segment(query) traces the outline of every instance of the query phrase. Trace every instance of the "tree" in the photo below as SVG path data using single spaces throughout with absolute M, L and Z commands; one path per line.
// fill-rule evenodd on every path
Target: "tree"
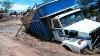
M 99 14 L 97 12 L 99 11 L 95 11 L 98 9 L 100 3 L 98 3 L 98 7 L 96 6 L 96 2 L 100 1 L 100 0 L 77 0 L 77 2 L 80 8 L 82 8 L 84 16 L 87 18 L 90 18 L 92 16 L 97 16 Z
M 83 8 L 88 6 L 90 3 L 94 2 L 94 0 L 76 0 L 79 5 L 79 6 Z
M 8 0 L 1 2 L 1 6 L 5 9 L 4 10 L 6 14 L 12 6 L 14 4 Z
M 4 13 L 4 11 L 1 7 L 0 9 L 0 13 Z
M 99 13 L 100 11 L 100 0 L 98 0 L 97 3 L 98 9 L 99 7 Z

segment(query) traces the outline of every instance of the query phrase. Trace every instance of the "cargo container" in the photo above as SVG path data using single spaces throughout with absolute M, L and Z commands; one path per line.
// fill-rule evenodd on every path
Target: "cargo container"
M 58 1 L 54 1 L 43 4 L 37 7 L 36 12 L 32 17 L 31 23 L 29 27 L 31 32 L 36 34 L 40 36 L 44 39 L 48 40 L 52 39 L 53 35 L 51 30 L 52 30 L 49 26 L 48 22 L 50 19 L 50 18 L 48 19 L 49 18 L 44 18 L 46 17 L 44 16 L 49 17 L 51 16 L 51 19 L 53 15 L 58 14 L 61 12 L 68 10 L 70 6 L 74 5 L 74 0 L 69 1 L 67 0 L 56 0 Z M 71 1 L 72 1 L 72 2 L 71 3 Z M 48 15 L 49 15 L 50 16 L 48 16 Z M 42 19 L 42 17 L 43 17 L 43 18 Z

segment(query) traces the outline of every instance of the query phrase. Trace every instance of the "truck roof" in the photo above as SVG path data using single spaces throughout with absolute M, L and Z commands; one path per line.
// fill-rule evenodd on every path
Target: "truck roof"
M 76 12 L 81 11 L 81 9 L 75 9 L 77 10 L 73 10 L 66 13 L 61 14 L 55 17 L 55 18 L 59 18 L 58 19 L 68 15 Z
M 83 19 L 85 20 L 82 20 L 78 22 L 64 28 L 64 29 L 69 30 L 75 30 L 81 32 L 87 33 L 91 33 L 91 32 L 99 27 L 100 27 L 100 23 L 98 22 L 87 19 Z

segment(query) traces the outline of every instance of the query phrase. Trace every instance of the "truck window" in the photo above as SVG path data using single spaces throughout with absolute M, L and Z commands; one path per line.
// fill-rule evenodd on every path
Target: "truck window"
M 83 14 L 81 12 L 78 12 L 71 14 L 64 17 L 60 18 L 61 23 L 63 26 L 64 27 L 70 25 L 83 19 L 84 19 Z
M 61 28 L 60 24 L 59 24 L 58 20 L 53 20 L 54 28 Z

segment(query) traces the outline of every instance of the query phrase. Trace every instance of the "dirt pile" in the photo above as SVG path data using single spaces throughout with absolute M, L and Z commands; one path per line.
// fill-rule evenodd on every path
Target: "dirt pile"
M 42 53 L 39 54 L 48 56 L 50 55 L 54 55 L 55 56 L 55 55 L 59 56 L 57 54 L 62 54 L 63 56 L 66 51 L 66 49 L 61 46 L 61 45 L 54 42 L 46 42 L 36 38 L 36 37 L 31 36 L 23 32 L 19 34 L 17 38 L 14 39 L 16 40 L 21 43 L 22 43 L 32 48 L 40 49 L 38 50 Z M 43 54 L 43 53 L 44 53 L 45 54 Z M 61 56 L 62 55 L 60 55 L 60 56 Z
M 81 55 L 79 54 L 74 53 L 70 51 L 69 51 L 60 45 L 61 44 L 54 41 L 55 42 L 47 42 L 40 40 L 42 39 L 38 39 L 38 37 L 34 36 L 36 37 L 30 36 L 30 35 L 23 32 L 21 32 L 15 40 L 16 40 L 21 43 L 23 43 L 23 44 L 28 46 L 32 48 L 38 49 L 40 51 L 37 53 L 43 56 L 67 56 L 65 55 L 71 56 L 75 55 L 76 56 L 76 55 L 81 56 L 85 56 L 83 55 L 89 56 L 89 55 L 93 56 L 98 55 L 100 54 L 100 50 L 99 52 L 100 49 L 95 49 L 91 51 L 90 51 L 86 49 L 82 51 L 84 51 Z

